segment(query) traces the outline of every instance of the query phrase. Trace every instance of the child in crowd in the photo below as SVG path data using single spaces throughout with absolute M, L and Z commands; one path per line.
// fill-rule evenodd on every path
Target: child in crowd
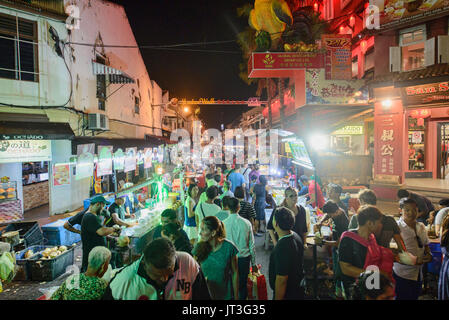
M 401 199 L 400 204 L 402 215 L 398 222 L 407 252 L 416 257 L 416 265 L 406 265 L 398 262 L 394 262 L 393 275 L 396 282 L 396 300 L 418 300 L 422 290 L 422 279 L 423 281 L 422 265 L 433 260 L 429 246 L 429 241 L 426 229 L 423 223 L 417 222 L 418 208 L 415 200 L 409 198 L 405 199 Z

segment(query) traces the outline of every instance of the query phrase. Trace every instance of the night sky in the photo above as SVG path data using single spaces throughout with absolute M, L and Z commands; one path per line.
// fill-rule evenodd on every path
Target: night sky
M 169 0 L 115 0 L 111 2 L 123 4 L 138 44 L 143 45 L 168 45 L 182 43 L 208 42 L 230 40 L 235 40 L 238 32 L 242 31 L 248 25 L 246 18 L 238 18 L 236 9 L 249 1 L 246 0 L 197 0 L 191 1 Z M 169 90 L 171 97 L 191 99 L 208 98 L 236 100 L 244 100 L 255 95 L 256 87 L 248 85 L 239 78 L 239 65 L 242 61 L 242 55 L 237 42 L 230 43 L 190 47 L 181 47 L 185 49 L 231 51 L 239 53 L 215 53 L 144 49 L 140 49 L 151 79 L 156 81 L 163 90 Z M 249 108 L 234 106 L 201 106 L 201 116 L 207 127 L 219 128 L 220 123 L 228 124 Z

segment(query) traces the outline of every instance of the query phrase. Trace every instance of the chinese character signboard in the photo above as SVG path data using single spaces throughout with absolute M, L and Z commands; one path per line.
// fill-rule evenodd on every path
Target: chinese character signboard
M 353 80 L 349 81 L 341 80 L 325 80 L 325 73 L 324 69 L 311 69 L 306 71 L 306 104 L 363 104 L 368 102 L 369 96 L 368 88 L 365 85 L 363 80 Z
M 417 86 L 409 87 L 405 87 L 403 94 L 403 100 L 405 105 L 416 105 L 449 102 L 449 82 L 440 82 L 442 83 L 429 84 Z
M 352 80 L 352 68 L 351 35 L 338 35 L 332 34 L 330 35 L 323 35 L 322 40 L 323 48 L 326 49 L 325 67 L 326 73 L 326 80 Z
M 390 29 L 402 24 L 414 24 L 412 23 L 419 20 L 423 21 L 438 15 L 443 15 L 449 11 L 449 5 L 447 0 L 417 0 L 413 1 L 401 0 L 370 0 L 370 3 L 379 7 L 380 15 L 380 25 L 381 29 Z
M 308 68 L 324 68 L 324 56 L 322 53 L 312 52 L 274 52 L 258 53 L 254 52 L 250 58 L 248 68 L 248 72 L 249 78 L 283 77 L 287 77 L 292 76 L 294 70 L 302 70 Z
M 375 143 L 376 153 L 375 170 L 377 174 L 384 175 L 390 175 L 401 176 L 402 172 L 402 167 L 401 163 L 402 159 L 402 150 L 401 143 L 402 135 L 401 128 L 402 114 L 386 114 L 384 115 L 379 115 L 377 120 L 375 132 Z

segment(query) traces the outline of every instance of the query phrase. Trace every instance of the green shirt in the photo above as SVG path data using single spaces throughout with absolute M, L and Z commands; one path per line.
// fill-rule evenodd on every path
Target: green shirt
M 51 296 L 51 300 L 100 300 L 102 297 L 107 287 L 106 281 L 100 278 L 96 277 L 88 277 L 83 274 L 78 274 L 67 278 L 54 294 Z M 79 279 L 79 284 L 77 283 L 77 279 Z
M 231 262 L 233 257 L 237 255 L 238 251 L 237 247 L 230 241 L 225 239 L 223 242 L 221 247 L 216 251 L 210 253 L 206 260 L 202 261 L 200 265 L 206 280 L 211 296 L 213 300 L 228 300 L 232 299 L 232 275 Z M 198 247 L 195 247 L 191 254 L 195 256 Z

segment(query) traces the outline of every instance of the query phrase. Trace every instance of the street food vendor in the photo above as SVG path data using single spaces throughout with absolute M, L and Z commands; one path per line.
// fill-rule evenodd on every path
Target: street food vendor
M 145 209 L 145 206 L 141 204 L 136 195 L 132 192 L 131 192 L 125 197 L 125 201 L 124 206 L 126 212 L 126 216 L 128 216 L 132 218 L 135 218 L 135 214 L 141 209 Z M 127 183 L 124 185 L 124 189 L 131 188 L 133 185 L 133 183 Z
M 119 231 L 121 229 L 117 226 L 111 227 L 106 227 L 102 225 L 99 216 L 101 212 L 105 207 L 107 203 L 106 199 L 102 196 L 97 196 L 91 200 L 89 209 L 84 215 L 81 225 L 82 254 L 82 268 L 81 272 L 85 272 L 87 270 L 88 262 L 88 257 L 90 252 L 94 247 L 98 246 L 102 246 L 106 247 L 106 239 L 105 237 Z
M 120 196 L 122 197 L 117 197 L 115 198 L 115 202 L 110 206 L 108 210 L 111 216 L 107 218 L 105 222 L 105 226 L 110 227 L 114 225 L 124 226 L 127 227 L 131 227 L 135 225 L 135 223 L 131 223 L 127 222 L 124 221 L 126 217 L 124 204 L 125 202 L 125 196 Z

